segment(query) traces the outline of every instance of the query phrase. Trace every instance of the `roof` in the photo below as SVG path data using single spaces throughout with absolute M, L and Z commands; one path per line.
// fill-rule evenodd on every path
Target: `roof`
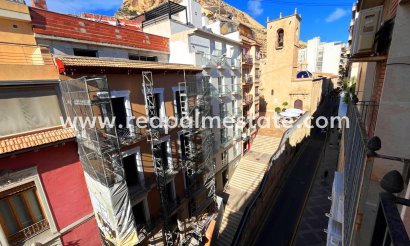
M 71 67 L 96 67 L 115 68 L 138 69 L 164 70 L 183 70 L 202 71 L 202 68 L 191 65 L 181 64 L 166 63 L 150 62 L 129 60 L 125 59 L 107 58 L 82 57 L 76 56 L 58 56 L 55 58 L 58 66 Z
M 54 129 L 21 135 L 0 138 L 0 155 L 30 148 L 40 146 L 46 144 L 57 142 L 63 140 L 70 139 L 75 137 L 74 131 L 69 128 Z
M 169 53 L 169 40 L 168 38 L 142 32 L 125 27 L 112 25 L 90 20 L 76 16 L 67 15 L 36 8 L 30 8 L 30 14 L 32 19 L 33 31 L 36 35 L 53 38 L 66 38 L 74 40 L 81 40 L 89 42 L 93 42 L 102 44 L 115 45 L 160 52 L 165 52 Z
M 332 78 L 337 78 L 340 76 L 330 73 L 325 73 L 319 72 L 315 72 L 314 75 L 323 77 Z

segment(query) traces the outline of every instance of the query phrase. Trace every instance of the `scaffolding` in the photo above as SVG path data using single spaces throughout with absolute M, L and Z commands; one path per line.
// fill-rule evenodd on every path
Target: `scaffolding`
M 110 92 L 106 77 L 83 77 L 78 79 L 62 81 L 60 85 L 63 101 L 67 115 L 71 120 L 72 126 L 75 130 L 78 143 L 79 156 L 81 161 L 97 222 L 104 245 L 125 245 L 138 243 L 137 233 L 129 199 L 128 191 L 125 179 L 121 154 L 121 142 L 115 126 L 102 124 L 97 118 L 115 119 L 112 105 Z M 132 134 L 136 139 L 138 134 Z
M 191 216 L 196 216 L 213 202 L 215 204 L 216 200 L 215 189 L 215 162 L 213 158 L 214 153 L 213 148 L 213 132 L 209 125 L 202 124 L 205 117 L 209 117 L 212 113 L 211 102 L 212 97 L 211 92 L 211 86 L 208 76 L 196 75 L 198 76 L 186 76 L 185 81 L 179 83 L 181 108 L 183 118 L 188 117 L 192 120 L 183 131 L 185 139 L 185 154 L 186 158 L 183 161 L 183 167 L 187 174 L 187 192 L 190 199 L 190 212 Z M 201 206 L 197 206 L 195 199 L 204 191 L 206 192 L 206 200 L 202 202 Z

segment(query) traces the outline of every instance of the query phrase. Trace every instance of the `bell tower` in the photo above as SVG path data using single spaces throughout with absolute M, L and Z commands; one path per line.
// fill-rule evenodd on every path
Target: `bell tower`
M 266 112 L 274 112 L 276 107 L 281 107 L 286 102 L 290 105 L 290 98 L 289 94 L 291 86 L 291 81 L 296 77 L 297 69 L 297 64 L 299 44 L 300 27 L 301 19 L 300 15 L 295 11 L 293 15 L 282 17 L 281 13 L 279 19 L 272 20 L 267 23 L 267 60 L 264 70 L 263 92 L 265 102 L 267 107 Z

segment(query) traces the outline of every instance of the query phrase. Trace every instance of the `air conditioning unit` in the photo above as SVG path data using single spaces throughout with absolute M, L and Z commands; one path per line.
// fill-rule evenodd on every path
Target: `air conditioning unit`
M 370 53 L 374 52 L 374 48 L 375 34 L 379 30 L 380 26 L 381 18 L 382 14 L 383 6 L 380 6 L 372 8 L 363 10 L 359 12 L 359 15 L 354 28 L 353 40 L 352 49 L 352 55 L 360 53 Z

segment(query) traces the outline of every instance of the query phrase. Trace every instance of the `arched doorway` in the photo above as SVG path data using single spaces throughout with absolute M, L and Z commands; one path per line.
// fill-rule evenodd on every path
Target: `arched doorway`
M 294 108 L 298 109 L 303 110 L 303 101 L 298 99 L 298 101 L 297 99 L 294 103 Z

